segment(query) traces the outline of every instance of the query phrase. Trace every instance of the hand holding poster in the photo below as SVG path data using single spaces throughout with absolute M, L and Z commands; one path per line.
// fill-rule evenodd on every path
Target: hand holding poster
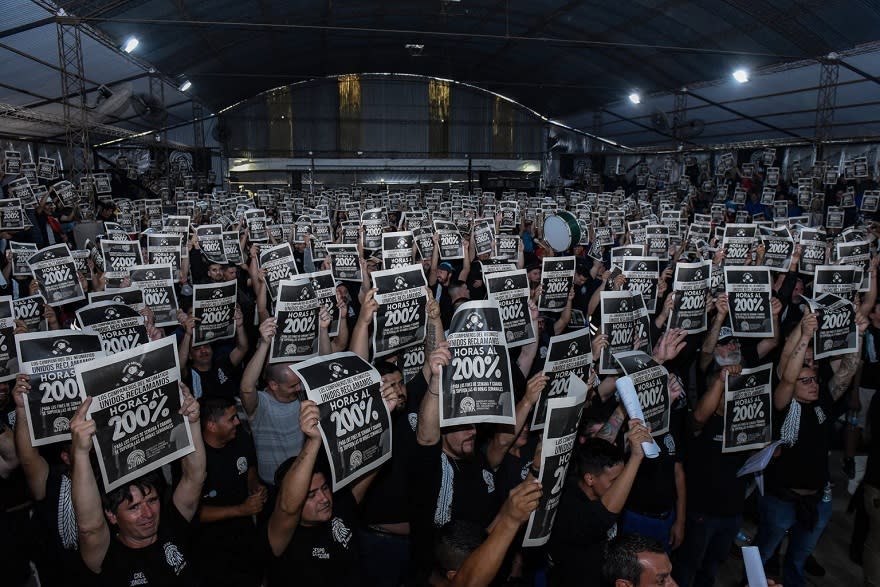
M 109 491 L 194 451 L 190 422 L 178 412 L 184 402 L 179 384 L 180 378 L 176 337 L 169 337 L 112 356 L 76 365 L 76 379 L 80 389 L 93 399 L 87 416 L 96 422 L 96 431 L 93 441 L 105 490 Z
M 568 297 L 573 285 L 576 263 L 575 256 L 567 257 L 546 257 L 542 259 L 541 285 L 542 289 L 537 308 L 541 311 L 560 312 L 568 303 Z
M 404 267 L 415 263 L 414 246 L 414 242 L 413 233 L 406 231 L 400 232 L 390 232 L 382 234 L 382 260 L 384 269 L 389 270 Z
M 536 329 L 532 319 L 531 310 L 529 305 L 530 291 L 527 274 L 525 270 L 498 272 L 484 272 L 484 278 L 488 294 L 488 299 L 496 301 L 499 305 L 508 347 L 520 346 L 533 342 L 536 337 Z
M 277 299 L 278 287 L 279 283 L 283 280 L 287 280 L 298 274 L 298 270 L 293 256 L 293 252 L 290 243 L 286 242 L 276 246 L 260 248 L 259 257 L 260 267 L 266 271 L 265 280 L 267 288 L 272 300 Z
M 362 281 L 362 276 L 360 260 L 360 255 L 356 245 L 337 245 L 327 244 L 327 251 L 331 258 L 331 266 L 334 278 L 343 281 Z
M 571 391 L 571 374 L 586 383 L 590 373 L 590 367 L 593 361 L 590 332 L 586 328 L 551 337 L 543 372 L 549 378 L 534 409 L 530 430 L 544 430 L 546 419 L 547 401 L 551 399 L 568 396 Z
M 812 311 L 817 314 L 818 328 L 813 337 L 814 355 L 815 360 L 833 356 L 855 353 L 859 351 L 859 340 L 858 327 L 855 320 L 855 308 L 851 301 L 829 294 L 824 294 L 814 299 L 805 298 L 809 304 Z
M 600 295 L 601 333 L 607 336 L 609 344 L 601 349 L 599 373 L 613 375 L 619 372 L 613 358 L 615 354 L 632 350 L 636 337 L 636 307 L 632 300 L 636 297 L 629 291 L 602 291 Z
M 457 308 L 453 316 L 447 338 L 452 359 L 449 364 L 441 368 L 440 413 L 440 426 L 486 422 L 515 424 L 513 390 L 510 369 L 510 365 L 500 312 L 497 303 L 490 301 L 473 301 L 464 303 Z
M 320 412 L 320 431 L 325 451 L 331 466 L 333 492 L 366 473 L 375 469 L 391 458 L 392 443 L 390 414 L 380 392 L 381 376 L 375 368 L 352 352 L 342 352 L 321 357 L 317 357 L 290 367 L 301 380 L 308 399 L 316 403 Z
M 704 332 L 707 328 L 706 305 L 706 297 L 712 265 L 711 261 L 705 261 L 694 263 L 677 263 L 673 285 L 674 304 L 669 316 L 667 329 L 682 328 L 690 334 Z
M 178 322 L 177 316 L 178 304 L 174 287 L 174 271 L 170 264 L 164 265 L 139 265 L 131 267 L 130 273 L 132 286 L 142 290 L 144 303 L 152 310 L 156 327 L 176 326 Z
M 740 375 L 733 375 L 725 371 L 725 404 L 722 449 L 723 453 L 736 452 L 762 448 L 772 441 L 772 363 L 751 369 L 743 369 Z
M 426 336 L 427 315 L 426 310 L 428 298 L 425 276 L 421 264 L 416 264 L 391 270 L 375 271 L 371 274 L 376 289 L 375 299 L 379 306 L 373 317 L 373 349 L 376 357 L 397 353 L 400 349 L 422 343 Z
M 784 226 L 773 228 L 762 226 L 760 227 L 761 238 L 765 246 L 765 252 L 763 260 L 763 264 L 768 267 L 771 271 L 786 272 L 789 270 L 792 255 L 794 247 L 794 242 L 788 228 Z
M 15 337 L 21 373 L 27 376 L 31 392 L 24 394 L 25 412 L 30 439 L 33 447 L 70 439 L 69 422 L 85 396 L 77 384 L 74 365 L 87 362 L 105 355 L 99 335 L 66 330 L 57 331 L 19 334 Z
M 14 320 L 20 320 L 24 322 L 27 328 L 27 332 L 36 332 L 42 330 L 47 330 L 47 325 L 45 322 L 45 301 L 41 294 L 19 298 L 12 301 L 13 313 Z
M 755 242 L 757 237 L 757 225 L 753 224 L 729 224 L 724 227 L 723 240 L 723 245 L 726 251 L 725 266 L 733 266 L 744 265 L 749 258 L 752 246 Z
M 641 295 L 648 313 L 652 314 L 656 312 L 660 261 L 656 257 L 626 256 L 622 260 L 623 275 L 627 279 L 626 286 L 628 291 Z
M 76 311 L 78 321 L 85 332 L 94 333 L 99 335 L 105 353 L 109 355 L 140 346 L 149 341 L 144 322 L 144 317 L 127 305 L 113 301 L 100 301 L 88 305 Z
M 769 268 L 763 267 L 725 267 L 725 279 L 730 311 L 730 319 L 734 334 L 739 337 L 766 338 L 774 336 L 774 324 L 771 305 L 772 293 L 771 289 L 772 285 Z
M 74 261 L 66 244 L 62 243 L 44 248 L 32 255 L 27 262 L 43 296 L 51 306 L 57 306 L 85 299 L 76 269 Z
M 538 506 L 531 514 L 528 521 L 523 542 L 524 547 L 543 546 L 549 539 L 562 494 L 582 412 L 586 400 L 587 390 L 586 384 L 574 375 L 570 375 L 569 396 L 549 399 L 547 403 L 546 426 L 541 451 L 541 461 L 538 481 L 542 483 L 543 491 Z
M 200 249 L 209 262 L 224 264 L 228 262 L 224 251 L 222 225 L 218 224 L 211 224 L 198 226 L 196 232 Z
M 196 322 L 196 326 L 194 330 L 192 346 L 196 346 L 216 341 L 235 337 L 236 328 L 234 317 L 237 294 L 237 282 L 234 280 L 226 282 L 213 284 L 197 284 L 193 286 L 193 311 Z
M 438 236 L 438 241 L 440 249 L 440 258 L 444 260 L 464 259 L 464 253 L 462 237 L 455 223 L 442 220 L 434 220 L 435 231 Z
M 38 248 L 36 244 L 32 243 L 20 243 L 13 241 L 9 241 L 9 250 L 11 250 L 13 267 L 12 272 L 12 277 L 31 277 L 31 271 L 27 261 L 37 252 Z
M 313 289 L 311 279 L 306 276 L 297 276 L 292 279 L 279 282 L 279 297 L 276 306 L 276 333 L 271 345 L 269 363 L 300 361 L 314 356 L 318 353 L 319 343 L 319 313 L 321 304 Z
M 643 416 L 644 422 L 650 430 L 652 436 L 657 437 L 664 435 L 669 429 L 671 400 L 668 388 L 668 372 L 665 367 L 656 363 L 652 357 L 641 351 L 629 351 L 615 354 L 614 358 L 619 364 L 627 376 L 631 379 L 636 392 Z

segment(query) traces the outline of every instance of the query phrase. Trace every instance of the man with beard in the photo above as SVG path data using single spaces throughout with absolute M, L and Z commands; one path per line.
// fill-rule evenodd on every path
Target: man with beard
M 745 368 L 757 367 L 765 357 L 778 346 L 781 336 L 781 327 L 779 323 L 779 317 L 783 304 L 776 298 L 771 298 L 771 309 L 774 336 L 760 339 L 749 339 L 741 340 L 734 336 L 733 330 L 729 326 L 729 304 L 727 294 L 719 294 L 716 303 L 716 314 L 702 346 L 699 368 L 707 377 L 719 371 L 721 367 L 729 365 L 741 365 Z

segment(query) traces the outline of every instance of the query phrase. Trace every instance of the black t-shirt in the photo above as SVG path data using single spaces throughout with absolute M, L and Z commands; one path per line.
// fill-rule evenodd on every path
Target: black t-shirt
M 241 504 L 248 496 L 248 469 L 257 465 L 255 450 L 252 437 L 243 429 L 239 428 L 235 438 L 222 448 L 214 448 L 207 444 L 205 446 L 207 475 L 202 490 L 202 505 L 226 506 Z
M 102 565 L 102 572 L 97 576 L 98 584 L 110 587 L 143 585 L 158 586 L 191 586 L 200 584 L 193 563 L 191 552 L 192 525 L 179 512 L 172 504 L 162 510 L 157 539 L 153 544 L 141 549 L 132 549 L 126 546 L 116 537 L 111 537 L 110 544 Z
M 226 397 L 234 400 L 239 391 L 240 375 L 240 369 L 232 364 L 227 354 L 213 361 L 211 369 L 205 372 L 198 371 L 192 367 L 181 369 L 184 383 L 188 385 L 198 397 L 204 396 L 209 397 Z M 193 380 L 194 376 L 200 377 L 197 385 Z
M 723 437 L 723 417 L 714 413 L 700 434 L 690 440 L 687 455 L 687 510 L 695 512 L 719 516 L 734 516 L 743 513 L 747 481 L 747 477 L 737 477 L 737 473 L 749 455 L 748 451 L 732 453 L 722 453 Z
M 676 502 L 675 465 L 684 461 L 684 449 L 681 431 L 683 419 L 681 410 L 672 410 L 669 433 L 654 438 L 660 449 L 659 457 L 651 459 L 643 458 L 626 504 L 626 509 L 637 513 L 662 514 L 674 510 Z
M 392 441 L 394 453 L 391 462 L 380 468 L 362 503 L 362 516 L 364 524 L 387 524 L 409 522 L 411 516 L 409 494 L 409 456 L 417 444 L 415 433 L 409 421 L 408 414 L 401 410 L 392 414 Z
M 880 400 L 880 395 L 875 394 L 869 407 L 868 418 L 870 429 L 873 431 L 868 451 L 868 457 L 864 482 L 880 489 Z
M 591 500 L 579 487 L 576 479 L 570 477 L 564 489 L 548 546 L 549 571 L 548 584 L 552 587 L 588 587 L 601 585 L 601 569 L 604 558 L 604 547 L 607 541 L 617 534 L 617 515 L 607 510 L 600 500 Z
M 801 416 L 797 442 L 791 447 L 783 445 L 780 457 L 771 462 L 765 473 L 765 483 L 768 490 L 789 489 L 822 490 L 829 478 L 827 463 L 827 457 L 829 449 L 829 439 L 828 428 L 831 424 L 832 404 L 831 397 L 820 388 L 819 401 L 810 403 L 801 403 Z M 782 411 L 775 411 L 773 419 L 775 432 L 774 437 L 779 439 L 779 432 L 793 404 L 797 400 L 793 399 Z
M 880 388 L 880 329 L 874 327 L 873 325 L 869 325 L 864 336 L 865 342 L 862 354 L 862 364 L 861 387 L 872 389 L 876 389 Z
M 361 585 L 357 540 L 354 530 L 357 520 L 357 504 L 348 488 L 333 494 L 333 515 L 330 521 L 313 527 L 297 526 L 289 545 L 279 557 L 273 556 L 268 545 L 268 533 L 263 536 L 271 561 L 268 572 L 268 587 L 287 586 L 292 584 L 322 587 L 336 586 L 345 587 Z

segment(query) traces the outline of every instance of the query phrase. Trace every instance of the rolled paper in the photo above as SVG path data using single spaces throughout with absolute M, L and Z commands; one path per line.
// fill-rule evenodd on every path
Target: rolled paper
M 630 419 L 638 419 L 644 422 L 644 416 L 632 379 L 628 376 L 617 378 L 616 385 L 619 398 L 625 408 Z M 642 442 L 642 448 L 646 457 L 651 458 L 657 458 L 660 453 L 659 447 L 653 439 L 649 442 Z

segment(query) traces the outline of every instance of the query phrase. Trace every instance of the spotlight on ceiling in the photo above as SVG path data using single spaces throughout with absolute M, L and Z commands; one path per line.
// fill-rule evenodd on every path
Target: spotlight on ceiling
M 641 98 L 639 93 L 637 92 L 633 92 L 629 94 L 628 98 L 631 103 L 636 104 L 640 104 L 641 102 Z
M 139 40 L 135 37 L 129 37 L 126 41 L 122 49 L 125 53 L 131 53 L 137 48 L 139 44 Z
M 185 92 L 190 89 L 192 85 L 190 81 L 188 80 L 184 80 L 182 84 L 179 87 L 179 91 L 184 92 Z
M 733 72 L 732 77 L 739 83 L 746 83 L 750 80 L 748 71 L 744 69 L 738 69 Z

